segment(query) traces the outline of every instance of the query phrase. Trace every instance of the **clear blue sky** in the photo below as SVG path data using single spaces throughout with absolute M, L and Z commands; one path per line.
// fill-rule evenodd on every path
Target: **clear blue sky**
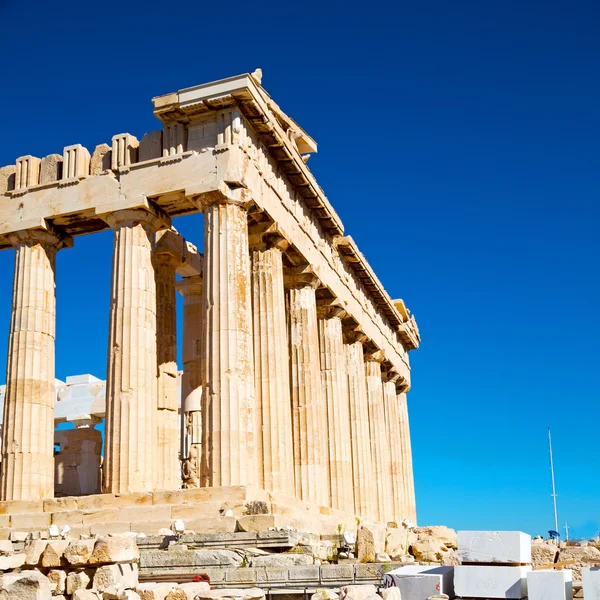
M 358 5 L 331 2 L 261 3 L 66 1 L 56 2 L 0 0 L 2 75 L 0 165 L 13 163 L 19 155 L 44 156 L 76 142 L 92 148 L 124 131 L 140 136 L 160 126 L 152 114 L 150 97 L 262 67 L 266 89 L 320 144 L 309 164 L 346 225 L 392 296 L 404 298 L 419 320 L 423 346 L 411 355 L 414 388 L 409 395 L 419 519 L 422 524 L 444 523 L 456 528 L 522 529 L 536 535 L 552 527 L 546 427 L 553 426 L 561 524 L 568 520 L 574 535 L 592 535 L 600 528 L 600 486 L 598 450 L 599 396 L 599 264 L 600 4 L 592 1 L 389 2 Z M 104 378 L 110 283 L 111 233 L 76 239 L 75 248 L 58 253 L 57 377 L 88 372 Z M 4 360 L 10 312 L 13 252 L 0 252 L 0 360 Z M 202 243 L 201 219 L 175 220 L 175 225 L 190 239 Z

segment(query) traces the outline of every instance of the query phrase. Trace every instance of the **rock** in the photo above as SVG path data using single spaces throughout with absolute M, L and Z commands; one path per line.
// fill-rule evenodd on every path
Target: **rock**
M 89 560 L 89 564 L 118 563 L 136 562 L 140 559 L 140 554 L 134 537 L 130 536 L 108 536 L 97 539 L 93 551 Z
M 40 173 L 39 184 L 49 184 L 60 180 L 62 176 L 62 169 L 63 157 L 58 154 L 51 154 L 42 159 L 40 163 Z
M 531 558 L 533 567 L 554 563 L 559 550 L 555 544 L 541 540 L 533 540 L 531 547 Z
M 67 562 L 64 558 L 64 552 L 69 545 L 69 541 L 63 540 L 50 540 L 47 545 L 41 556 L 41 562 L 43 567 L 53 568 L 57 567 L 66 566 Z
M 242 589 L 233 588 L 229 589 L 210 590 L 203 592 L 197 593 L 193 600 L 265 600 L 265 592 L 258 588 L 252 588 Z
M 388 588 L 385 588 L 379 591 L 383 600 L 401 600 L 400 588 L 396 587 L 392 587 Z
M 315 593 L 311 595 L 311 600 L 339 600 L 339 595 L 332 590 L 328 589 L 317 589 Z
M 458 550 L 450 549 L 447 553 L 442 556 L 441 563 L 442 566 L 456 566 L 461 564 L 460 559 L 459 561 Z
M 48 572 L 47 577 L 50 583 L 51 589 L 53 595 L 64 594 L 66 590 L 66 583 L 67 575 L 65 571 L 56 569 L 52 569 Z
M 18 553 L 16 554 L 6 554 L 0 555 L 0 571 L 6 571 L 18 568 L 24 565 L 26 560 L 26 553 Z
M 373 531 L 369 528 L 365 526 L 361 526 L 358 531 L 357 536 L 357 545 L 358 561 L 361 563 L 370 563 L 375 561 L 376 550 L 375 549 L 375 541 Z
M 0 168 L 0 194 L 4 194 L 6 191 L 10 191 L 15 189 L 15 185 L 16 165 L 8 165 Z
M 64 553 L 64 557 L 71 566 L 82 566 L 88 564 L 93 553 L 96 542 L 94 539 L 88 539 L 84 540 L 79 540 L 70 542 Z
M 91 583 L 94 573 L 94 569 L 88 569 L 86 570 L 79 570 L 68 573 L 66 583 L 66 594 L 73 594 L 77 590 L 91 588 Z
M 387 554 L 383 552 L 377 552 L 375 556 L 375 562 L 385 563 L 386 562 L 390 562 L 391 560 L 390 556 Z
M 366 585 L 352 585 L 340 587 L 339 594 L 340 600 L 366 600 L 370 596 L 376 594 L 376 587 L 370 583 Z
M 449 548 L 437 538 L 429 538 L 425 539 L 419 539 L 411 544 L 410 551 L 417 561 L 430 562 L 441 562 L 445 555 L 449 552 Z
M 386 534 L 385 547 L 385 551 L 394 561 L 397 558 L 407 555 L 411 544 L 417 540 L 417 536 L 411 531 L 403 529 L 388 528 Z
M 97 175 L 103 173 L 111 168 L 112 154 L 111 147 L 106 144 L 100 144 L 96 146 L 90 160 L 90 171 L 91 175 Z
M 93 577 L 93 588 L 101 592 L 111 587 L 119 587 L 122 589 L 134 589 L 138 584 L 138 566 L 134 563 L 119 564 L 107 565 L 99 567 Z
M 418 539 L 424 539 L 433 538 L 444 544 L 447 548 L 458 549 L 458 536 L 456 531 L 445 526 L 428 526 L 426 527 L 417 527 L 413 529 L 413 533 L 417 535 Z
M 176 586 L 169 592 L 165 598 L 165 600 L 187 600 L 187 596 L 185 592 L 181 587 L 177 586 Z
M 171 590 L 178 584 L 175 583 L 143 583 L 136 586 L 135 590 L 142 600 L 166 600 L 166 597 Z
M 126 590 L 120 594 L 117 600 L 141 600 L 139 595 L 134 591 L 130 590 Z
M 48 540 L 31 540 L 26 542 L 25 543 L 24 550 L 26 557 L 25 564 L 32 566 L 37 566 L 41 565 L 41 559 L 42 555 L 46 548 L 48 544 Z
M 72 597 L 72 600 L 98 600 L 102 598 L 96 591 L 90 590 L 84 590 L 80 589 L 75 592 Z
M 195 600 L 199 594 L 209 592 L 211 588 L 210 584 L 206 582 L 192 582 L 188 583 L 179 584 L 179 587 L 183 590 L 186 595 L 186 600 Z
M 594 566 L 591 562 L 600 562 L 600 550 L 592 546 L 584 547 L 573 547 L 569 546 L 559 550 L 558 562 L 569 560 L 575 560 L 575 564 L 566 566 L 571 569 L 574 583 L 582 581 L 582 568 L 588 566 Z
M 0 600 L 52 600 L 52 595 L 50 583 L 47 577 L 37 571 L 23 571 L 18 573 L 4 574 L 0 588 Z

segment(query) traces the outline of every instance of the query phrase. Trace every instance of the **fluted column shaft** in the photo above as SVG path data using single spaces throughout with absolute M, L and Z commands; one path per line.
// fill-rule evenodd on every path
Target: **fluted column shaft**
M 114 232 L 114 245 L 107 376 L 104 481 L 104 491 L 110 493 L 144 492 L 152 490 L 155 484 L 157 425 L 157 352 L 156 285 L 153 257 L 154 233 L 163 224 L 154 214 L 143 210 L 124 210 L 111 214 L 106 220 Z
M 405 492 L 408 512 L 407 517 L 416 523 L 416 508 L 414 484 L 414 479 L 410 431 L 406 393 L 401 393 L 397 395 L 400 426 L 400 435 L 402 451 Z
M 250 262 L 248 242 L 247 211 L 241 204 L 216 201 L 204 209 L 205 229 L 205 258 L 204 303 L 206 318 L 203 351 L 203 379 L 202 486 L 250 485 L 256 483 L 256 469 L 254 443 L 254 385 L 250 280 Z
M 202 329 L 204 320 L 203 315 L 203 280 L 201 276 L 196 276 L 183 279 L 175 285 L 184 298 L 183 319 L 183 332 L 182 355 L 183 365 L 181 415 L 181 455 L 183 461 L 190 461 L 190 449 L 194 447 L 193 457 L 195 461 L 188 462 L 184 470 L 185 477 L 184 486 L 194 486 L 199 484 L 199 461 L 201 454 L 201 437 L 202 433 L 201 414 L 202 385 L 201 360 Z
M 398 409 L 398 401 L 396 393 L 396 382 L 398 375 L 391 373 L 386 375 L 383 386 L 384 392 L 384 403 L 387 437 L 390 450 L 390 472 L 391 516 L 391 520 L 396 520 L 398 524 L 405 518 L 409 518 L 405 490 L 404 471 L 402 461 L 402 452 L 400 434 L 400 419 Z
M 181 482 L 179 456 L 179 426 L 177 377 L 178 373 L 177 358 L 176 312 L 176 292 L 175 288 L 176 270 L 181 263 L 181 258 L 168 253 L 159 252 L 158 247 L 155 259 L 155 266 L 157 297 L 157 343 L 158 389 L 156 485 L 157 489 L 178 489 Z
M 376 493 L 369 424 L 369 410 L 363 345 L 363 341 L 350 341 L 345 346 L 346 367 L 347 371 L 349 400 L 351 435 L 351 446 L 354 500 L 356 514 L 370 519 L 376 519 Z
M 11 321 L 8 354 L 2 442 L 2 461 L 1 500 L 29 500 L 51 498 L 54 493 L 54 456 L 55 344 L 55 266 L 56 252 L 63 244 L 57 235 L 41 230 L 28 230 L 9 235 L 15 250 L 15 264 Z
M 387 520 L 390 515 L 390 460 L 389 444 L 386 433 L 385 416 L 383 401 L 383 388 L 381 376 L 381 363 L 383 356 L 380 351 L 367 356 L 366 363 L 367 392 L 368 398 L 371 446 L 377 496 L 377 519 L 383 522 Z
M 268 247 L 269 241 L 264 246 L 254 248 L 252 254 L 253 333 L 254 345 L 256 410 L 255 415 L 256 449 L 258 472 L 258 485 L 268 490 L 294 495 L 294 468 L 288 344 L 282 252 L 279 247 Z
M 330 507 L 353 514 L 355 510 L 352 489 L 351 430 L 347 379 L 341 318 L 345 311 L 336 307 L 319 307 L 319 322 L 321 370 L 323 389 L 327 411 L 330 488 Z
M 315 289 L 318 282 L 312 280 L 308 283 L 299 282 L 289 289 L 288 307 L 291 378 L 292 416 L 296 497 L 325 506 L 329 504 L 330 493 L 329 489 L 327 427 L 327 411 L 323 396 L 320 370 L 319 345 Z

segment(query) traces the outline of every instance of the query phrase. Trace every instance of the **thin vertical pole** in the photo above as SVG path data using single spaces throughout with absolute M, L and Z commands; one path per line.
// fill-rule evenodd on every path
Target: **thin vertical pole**
M 548 427 L 548 437 L 549 443 L 550 463 L 552 484 L 552 492 L 554 515 L 555 531 L 559 531 L 558 527 L 557 504 L 556 500 L 557 496 L 555 486 L 554 466 L 553 461 L 552 443 L 550 427 Z

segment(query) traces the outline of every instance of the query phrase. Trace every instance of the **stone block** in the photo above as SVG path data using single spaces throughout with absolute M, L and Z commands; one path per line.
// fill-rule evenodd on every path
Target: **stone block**
M 374 585 L 368 584 L 358 585 L 341 586 L 339 592 L 340 600 L 366 600 L 370 596 L 376 594 L 376 589 Z
M 277 529 L 291 529 L 291 519 L 287 517 L 276 515 L 258 514 L 260 515 L 249 515 L 238 517 L 238 526 L 241 531 L 252 532 L 262 532 Z
M 301 581 L 312 582 L 318 583 L 320 579 L 320 573 L 319 566 L 298 566 L 294 567 L 290 567 L 288 571 L 289 577 L 290 582 L 297 582 Z
M 93 588 L 101 592 L 111 587 L 120 587 L 126 589 L 128 588 L 133 589 L 138 585 L 138 565 L 134 563 L 124 563 L 120 564 L 105 565 L 98 568 L 95 573 L 93 579 Z
M 141 600 L 165 600 L 166 596 L 173 588 L 176 585 L 170 581 L 165 583 L 140 583 L 135 589 L 136 593 L 140 596 Z
M 557 545 L 551 542 L 532 541 L 531 551 L 532 557 L 532 566 L 535 567 L 553 563 L 556 562 L 556 556 L 559 550 Z
M 571 600 L 573 597 L 572 580 L 572 574 L 570 570 L 556 571 L 546 570 L 527 572 L 527 592 L 529 600 Z
M 454 584 L 454 568 L 450 566 L 416 565 L 406 565 L 392 570 L 385 575 L 384 580 L 384 585 L 398 585 L 398 580 L 403 577 L 421 575 L 435 578 L 437 593 L 447 594 L 451 598 L 455 597 Z
M 39 184 L 40 170 L 41 159 L 29 155 L 27 156 L 19 157 L 16 162 L 16 171 L 15 188 L 16 190 L 28 188 Z
M 399 590 L 401 598 L 405 598 L 426 599 L 435 595 L 440 594 L 441 577 L 433 575 L 417 574 L 410 575 L 397 576 L 395 586 Z
M 83 521 L 83 511 L 60 511 L 51 513 L 51 524 L 57 525 L 61 527 L 65 525 L 72 527 L 76 525 L 82 525 Z
M 310 554 L 296 553 L 274 553 L 272 554 L 257 556 L 252 559 L 252 566 L 257 567 L 291 567 L 308 566 L 314 564 L 314 559 Z
M 257 581 L 255 568 L 239 568 L 237 569 L 231 569 L 226 571 L 225 579 L 227 583 L 250 584 L 255 584 Z
M 130 528 L 131 532 L 142 533 L 148 535 L 157 535 L 161 529 L 171 529 L 172 522 L 169 518 L 169 520 L 157 521 L 143 521 L 139 522 L 135 521 L 130 523 Z
M 494 599 L 498 598 L 515 599 L 519 600 L 527 596 L 527 573 L 531 571 L 531 567 L 527 566 L 468 566 L 463 565 L 454 567 L 454 583 L 456 595 L 460 597 Z
M 209 576 L 211 583 L 221 583 L 225 581 L 225 569 L 220 568 L 216 567 L 215 568 L 207 567 L 208 568 L 203 568 L 203 572 Z
M 119 522 L 120 520 L 118 516 L 119 509 L 115 508 L 105 508 L 105 509 L 90 511 L 91 512 L 84 511 L 82 515 L 82 524 L 86 525 L 105 524 L 115 522 Z
M 196 533 L 212 534 L 213 533 L 232 533 L 236 531 L 237 521 L 235 517 L 228 517 L 222 516 L 220 517 L 211 517 L 196 519 L 184 520 L 185 525 L 187 530 L 193 531 Z M 173 519 L 181 517 L 175 517 L 173 513 Z
M 77 499 L 72 497 L 62 497 L 49 499 L 43 501 L 43 512 L 55 513 L 56 512 L 67 512 L 76 511 L 78 508 L 77 503 Z
M 70 566 L 82 566 L 88 564 L 93 553 L 96 542 L 94 539 L 81 540 L 71 541 L 64 552 L 64 556 Z
M 50 540 L 41 556 L 41 562 L 43 567 L 52 568 L 67 566 L 67 562 L 64 557 L 64 553 L 70 542 L 66 540 Z
M 43 501 L 39 500 L 33 500 L 29 501 L 23 500 L 19 500 L 15 501 L 0 501 L 0 514 L 21 515 L 27 513 L 38 513 L 43 512 Z
M 210 584 L 203 582 L 191 582 L 187 583 L 182 583 L 178 585 L 184 592 L 186 596 L 186 600 L 195 600 L 198 594 L 209 592 L 211 588 Z
M 95 571 L 94 569 L 82 569 L 69 572 L 67 576 L 66 585 L 66 593 L 69 595 L 74 594 L 76 590 L 83 589 L 87 589 L 90 587 Z
M 380 590 L 380 594 L 383 600 L 401 600 L 402 598 L 400 593 L 400 589 L 396 587 L 387 588 Z
M 33 529 L 46 530 L 50 524 L 51 518 L 50 514 L 40 512 L 37 514 L 32 513 L 20 514 L 15 514 L 11 515 L 11 529 L 24 529 L 29 530 Z
M 351 564 L 342 565 L 324 565 L 320 567 L 320 579 L 322 583 L 331 582 L 345 582 L 350 583 L 354 581 L 354 566 Z
M 0 600 L 52 600 L 51 586 L 47 577 L 37 571 L 28 570 L 17 573 L 3 574 L 0 585 Z
M 600 600 L 600 567 L 582 567 L 582 573 L 583 589 L 585 600 Z
M 99 600 L 100 597 L 96 591 L 85 589 L 80 589 L 75 591 L 72 597 L 72 600 Z
M 115 520 L 119 522 L 133 522 L 164 521 L 171 523 L 172 516 L 170 506 L 161 506 L 145 505 L 147 506 L 124 507 L 118 509 L 117 517 Z
M 6 554 L 0 555 L 0 571 L 5 571 L 14 569 L 19 568 L 25 564 L 26 558 L 26 553 L 17 553 L 15 554 Z
M 256 581 L 259 585 L 266 583 L 282 583 L 288 581 L 288 569 L 285 567 L 255 567 L 256 577 Z
M 458 558 L 463 563 L 518 563 L 522 564 L 531 563 L 531 539 L 530 535 L 517 531 L 458 531 Z
M 134 562 L 138 561 L 140 557 L 140 553 L 133 536 L 109 536 L 100 538 L 96 542 L 93 551 L 89 560 L 90 565 L 110 563 L 121 563 Z
M 9 165 L 0 168 L 0 194 L 4 194 L 8 191 L 11 191 L 15 189 L 16 170 L 16 165 Z
M 41 566 L 41 559 L 42 555 L 46 548 L 48 544 L 48 540 L 31 540 L 24 543 L 24 550 L 26 557 L 25 564 L 31 566 Z
M 40 165 L 40 171 L 39 184 L 50 184 L 56 182 L 62 178 L 62 165 L 63 157 L 58 154 L 50 154 L 42 159 Z
M 263 590 L 256 588 L 245 588 L 243 589 L 232 588 L 228 589 L 209 590 L 197 593 L 194 600 L 265 600 L 265 593 Z
M 104 536 L 107 535 L 127 533 L 131 531 L 129 523 L 95 523 L 90 525 L 90 531 L 92 535 Z
M 140 567 L 145 568 L 191 567 L 238 567 L 242 562 L 242 556 L 237 552 L 230 550 L 152 550 L 142 552 L 140 558 Z
M 90 164 L 90 171 L 91 175 L 98 175 L 107 171 L 111 168 L 112 160 L 112 152 L 110 146 L 104 143 L 97 145 L 91 157 Z
M 138 156 L 139 162 L 160 158 L 162 154 L 162 130 L 158 130 L 151 132 L 145 134 L 140 141 L 138 151 Z
M 52 594 L 55 595 L 64 594 L 66 590 L 66 584 L 67 574 L 64 570 L 56 569 L 52 569 L 48 571 L 47 577 L 50 583 Z
M 383 565 L 379 564 L 354 564 L 355 574 L 355 581 L 368 580 L 379 580 L 384 576 L 385 572 Z

